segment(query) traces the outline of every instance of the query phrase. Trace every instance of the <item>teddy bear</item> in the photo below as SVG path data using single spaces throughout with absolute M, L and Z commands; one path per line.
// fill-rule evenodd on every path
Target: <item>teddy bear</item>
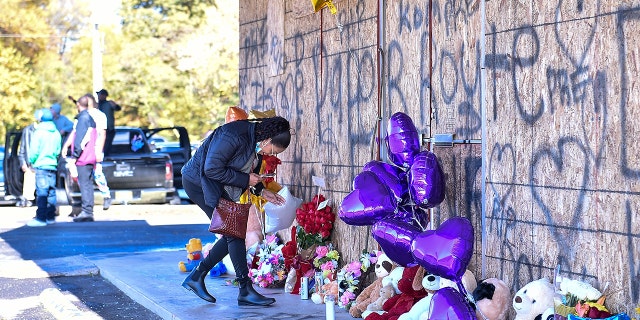
M 528 283 L 517 291 L 512 300 L 512 305 L 516 312 L 515 320 L 533 320 L 537 317 L 541 317 L 544 312 L 550 307 L 554 307 L 554 297 L 555 291 L 553 286 L 547 278 L 542 278 Z
M 511 293 L 509 288 L 502 280 L 495 278 L 488 278 L 480 282 L 472 294 L 475 302 L 477 318 L 481 320 L 506 320 L 509 312 L 508 302 L 511 300 Z
M 179 261 L 179 270 L 183 272 L 189 272 L 193 270 L 193 268 L 197 266 L 203 258 L 202 249 L 203 249 L 201 240 L 198 238 L 191 238 L 185 246 L 187 251 L 187 261 Z
M 414 304 L 419 301 L 427 295 L 426 289 L 422 288 L 416 291 L 413 287 L 414 278 L 416 277 L 417 272 L 421 267 L 416 265 L 411 267 L 405 267 L 402 274 L 402 277 L 398 280 L 397 287 L 400 293 L 388 299 L 383 306 L 384 314 L 372 313 L 365 318 L 368 320 L 396 320 L 403 314 L 411 310 Z
M 476 289 L 477 285 L 477 281 L 475 277 L 471 271 L 466 270 L 461 279 L 462 284 L 470 298 L 472 292 Z M 459 291 L 458 285 L 453 281 L 446 278 L 440 278 L 440 288 L 449 287 L 453 288 Z
M 434 292 L 445 287 L 451 287 L 458 290 L 456 283 L 436 275 L 429 273 L 422 267 L 420 267 L 417 272 L 412 286 L 414 290 L 419 290 L 422 288 L 427 291 L 428 295 L 416 302 L 410 310 L 399 317 L 399 320 L 419 320 L 422 318 L 427 318 Z M 461 280 L 464 287 L 468 292 L 476 287 L 475 275 L 467 269 Z
M 401 293 L 398 287 L 398 283 L 402 277 L 405 267 L 396 267 L 386 276 L 382 279 L 381 283 L 382 287 L 390 286 L 394 291 L 394 296 Z M 381 314 L 387 312 L 381 308 L 380 310 L 365 310 L 362 314 L 362 318 L 366 319 L 370 313 L 374 313 Z
M 368 305 L 379 298 L 380 290 L 383 286 L 382 283 L 383 279 L 389 275 L 396 266 L 386 254 L 383 253 L 378 256 L 376 263 L 374 267 L 374 271 L 376 278 L 371 284 L 362 290 L 362 291 L 356 298 L 349 310 L 350 315 L 355 318 L 359 318 L 362 317 L 362 313 L 367 309 Z
M 430 306 L 433 295 L 440 287 L 440 277 L 427 272 L 423 267 L 420 267 L 417 272 L 412 285 L 414 290 L 418 290 L 422 287 L 427 293 L 427 295 L 414 304 L 410 310 L 399 317 L 399 320 L 418 320 L 423 312 L 428 311 Z
M 379 298 L 374 301 L 368 305 L 366 310 L 369 311 L 380 311 L 384 310 L 382 308 L 384 304 L 387 300 L 395 295 L 395 290 L 391 284 L 382 287 L 379 292 Z

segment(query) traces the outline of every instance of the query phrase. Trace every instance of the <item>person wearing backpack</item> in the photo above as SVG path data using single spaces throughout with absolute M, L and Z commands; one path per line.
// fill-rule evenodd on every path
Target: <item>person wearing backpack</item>
M 90 94 L 86 94 L 77 100 L 76 104 L 78 112 L 73 130 L 62 149 L 62 154 L 67 156 L 67 162 L 76 166 L 78 177 L 78 182 L 81 194 L 81 212 L 77 216 L 73 218 L 73 222 L 89 222 L 94 221 L 93 211 L 94 203 L 93 176 L 94 168 L 96 164 L 96 143 L 98 134 L 97 132 L 96 123 L 87 110 L 90 103 L 95 103 L 94 97 Z

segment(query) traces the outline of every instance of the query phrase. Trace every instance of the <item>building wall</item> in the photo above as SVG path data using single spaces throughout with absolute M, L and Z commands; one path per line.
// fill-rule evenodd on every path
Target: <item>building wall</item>
M 515 291 L 528 282 L 543 277 L 552 278 L 556 269 L 566 276 L 590 282 L 601 289 L 609 282 L 607 305 L 614 310 L 634 314 L 633 307 L 640 302 L 640 224 L 639 212 L 640 147 L 632 142 L 640 131 L 638 102 L 639 48 L 635 32 L 640 26 L 640 1 L 520 1 L 512 0 L 382 1 L 346 0 L 334 1 L 339 13 L 332 15 L 327 8 L 314 14 L 309 1 L 240 0 L 240 105 L 246 110 L 276 109 L 276 113 L 290 119 L 297 132 L 289 149 L 283 154 L 278 181 L 290 187 L 293 193 L 307 201 L 316 193 L 325 194 L 336 212 L 342 199 L 351 191 L 353 179 L 366 162 L 385 157 L 384 139 L 386 122 L 392 113 L 402 111 L 411 116 L 420 132 L 429 138 L 437 134 L 454 134 L 457 139 L 481 139 L 483 144 L 457 144 L 450 148 L 433 147 L 447 176 L 446 200 L 432 212 L 435 227 L 451 216 L 467 216 L 474 225 L 476 243 L 470 268 L 478 278 L 499 277 Z M 368 227 L 349 226 L 338 220 L 332 237 L 346 262 L 356 258 L 363 249 L 377 248 Z M 313 185 L 312 176 L 324 177 L 326 185 L 323 189 Z

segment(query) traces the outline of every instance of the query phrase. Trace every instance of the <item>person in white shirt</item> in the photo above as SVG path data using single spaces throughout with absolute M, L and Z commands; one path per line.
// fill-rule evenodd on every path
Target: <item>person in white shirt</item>
M 94 101 L 90 101 L 89 106 L 87 110 L 96 123 L 96 128 L 98 135 L 96 146 L 96 165 L 94 171 L 94 179 L 103 196 L 103 210 L 108 210 L 112 201 L 110 194 L 110 190 L 107 183 L 106 177 L 102 171 L 102 162 L 104 158 L 104 149 L 106 137 L 107 125 L 107 116 L 97 108 L 97 103 Z

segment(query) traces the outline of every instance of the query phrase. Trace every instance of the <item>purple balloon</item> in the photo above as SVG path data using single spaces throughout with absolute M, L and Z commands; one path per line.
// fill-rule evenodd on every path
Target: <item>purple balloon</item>
M 370 161 L 363 167 L 363 171 L 372 171 L 390 190 L 399 204 L 408 194 L 408 185 L 405 172 L 399 168 L 380 161 Z
M 450 320 L 477 320 L 476 313 L 466 299 L 456 290 L 450 287 L 446 287 L 436 291 L 433 296 L 428 312 L 428 316 L 427 319 Z
M 373 173 L 368 171 L 364 171 L 357 175 L 354 180 L 353 186 L 354 190 L 345 197 L 342 202 L 339 209 L 339 217 L 347 224 L 360 226 L 365 225 L 371 225 L 384 218 L 394 214 L 397 204 L 392 193 L 386 185 Z
M 410 183 L 409 187 L 411 196 L 415 204 L 425 209 L 433 208 L 438 205 L 444 200 L 445 194 L 445 183 L 444 174 L 438 161 L 434 153 L 427 151 L 422 151 L 416 155 L 409 171 L 409 179 Z
M 397 212 L 394 216 L 395 219 L 401 221 L 408 223 L 422 230 L 426 230 L 430 222 L 430 216 L 428 211 L 417 206 L 413 205 L 406 205 L 402 206 L 399 206 Z
M 411 247 L 411 251 L 417 263 L 424 267 L 427 272 L 449 279 L 455 282 L 461 279 L 471 259 L 473 253 L 474 237 L 474 232 L 472 224 L 468 219 L 461 217 L 452 217 L 443 223 L 438 229 L 425 231 L 417 235 L 413 240 Z
M 418 132 L 411 118 L 407 115 L 401 112 L 397 112 L 391 116 L 388 124 L 386 142 L 389 153 L 389 160 L 400 167 L 409 168 L 413 162 L 413 158 L 420 150 L 420 141 Z
M 393 261 L 402 266 L 407 267 L 415 266 L 416 264 L 411 253 L 411 244 L 414 237 L 420 233 L 420 230 L 412 225 L 404 222 L 393 219 L 385 219 L 374 224 L 372 228 L 372 235 L 386 255 Z

